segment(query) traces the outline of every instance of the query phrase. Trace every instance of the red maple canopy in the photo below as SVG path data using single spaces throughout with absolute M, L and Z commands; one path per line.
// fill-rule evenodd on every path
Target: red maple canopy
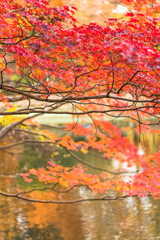
M 66 131 L 72 131 L 74 135 L 85 136 L 85 141 L 75 141 L 74 137 L 67 135 L 60 137 L 48 131 L 42 131 L 50 145 L 53 144 L 55 148 L 64 148 L 68 154 L 80 162 L 103 172 L 97 175 L 90 174 L 80 165 L 76 167 L 63 167 L 50 160 L 48 168 L 33 169 L 22 175 L 26 181 L 31 182 L 31 175 L 35 175 L 39 180 L 48 183 L 59 184 L 68 190 L 82 186 L 87 186 L 94 191 L 107 194 L 109 188 L 130 195 L 145 196 L 149 194 L 160 198 L 160 151 L 149 156 L 139 155 L 137 147 L 126 136 L 122 135 L 122 130 L 111 123 L 110 119 L 123 119 L 130 122 L 136 132 L 153 131 L 152 125 L 159 126 L 160 100 L 160 56 L 159 47 L 160 39 L 158 11 L 159 11 L 159 4 L 153 0 L 153 7 L 148 7 L 149 1 L 143 1 L 143 8 L 139 1 L 135 1 L 136 13 L 128 13 L 121 19 L 110 18 L 106 20 L 103 26 L 93 23 L 86 25 L 79 26 L 74 18 L 75 7 L 51 8 L 45 0 L 25 0 L 23 6 L 12 0 L 1 0 L 0 5 L 0 15 L 1 19 L 0 34 L 0 96 L 2 103 L 0 113 L 2 117 L 2 128 L 0 132 L 0 138 L 4 138 L 8 133 L 25 121 L 29 129 L 29 119 L 46 113 L 61 116 L 67 114 L 75 117 L 75 122 L 66 124 Z M 127 162 L 128 166 L 138 166 L 137 170 L 129 180 L 124 179 L 126 169 L 119 172 L 112 172 L 101 167 L 92 166 L 89 162 L 79 158 L 76 153 L 80 151 L 85 154 L 92 149 L 101 153 L 104 158 L 119 161 L 120 163 Z M 77 122 L 81 119 L 84 123 L 87 115 L 93 123 L 86 126 Z M 0 150 L 12 147 L 12 145 L 1 146 Z M 121 1 L 132 6 L 134 1 Z M 25 118 L 24 114 L 36 114 Z M 112 174 L 118 177 L 113 179 Z M 19 145 L 21 141 L 13 144 Z

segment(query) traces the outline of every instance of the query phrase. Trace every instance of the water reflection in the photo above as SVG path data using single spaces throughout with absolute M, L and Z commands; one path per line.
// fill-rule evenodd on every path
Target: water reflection
M 37 239 L 44 240 L 113 240 L 131 240 L 136 238 L 138 240 L 155 240 L 160 238 L 160 202 L 151 198 L 146 197 L 141 199 L 137 198 L 132 198 L 116 201 L 86 202 L 74 204 L 68 204 L 64 205 L 52 204 L 28 203 L 24 201 L 11 198 L 0 197 L 0 240 L 7 240 L 11 239 L 16 240 L 33 240 Z M 13 192 L 22 187 L 27 187 L 24 182 L 15 178 L 14 174 L 19 168 L 19 171 L 29 166 L 23 164 L 28 160 L 31 165 L 33 158 L 41 164 L 44 156 L 38 149 L 33 153 L 31 147 L 28 146 L 24 151 L 25 155 L 13 155 L 4 152 L 0 152 L 1 174 L 11 174 L 11 177 L 0 176 L 0 186 L 3 191 L 6 187 L 8 192 Z M 30 196 L 33 198 L 41 198 L 46 199 L 50 197 L 69 200 L 84 197 L 93 197 L 93 193 L 83 188 L 70 193 L 66 196 L 62 194 L 43 192 L 35 192 Z M 97 160 L 97 156 L 90 154 L 88 158 L 91 160 L 92 164 Z M 19 150 L 14 149 L 14 152 L 23 152 L 22 146 Z M 38 164 L 33 161 L 33 165 Z M 104 165 L 109 164 L 104 161 Z M 44 162 L 48 161 L 46 157 Z M 27 152 L 29 153 L 27 157 Z
M 127 199 L 123 201 L 103 202 L 90 202 L 78 204 L 58 205 L 59 204 L 51 205 L 32 203 L 27 203 L 20 200 L 1 198 L 0 203 L 0 239 L 4 240 L 11 239 L 29 239 L 27 240 L 38 239 L 62 240 L 60 239 L 69 240 L 96 240 L 94 239 L 109 240 L 118 239 L 122 240 L 135 239 L 139 240 L 158 239 L 160 232 L 160 215 L 159 202 L 148 198 L 142 199 L 134 198 Z M 39 197 L 38 193 L 37 195 L 33 197 Z

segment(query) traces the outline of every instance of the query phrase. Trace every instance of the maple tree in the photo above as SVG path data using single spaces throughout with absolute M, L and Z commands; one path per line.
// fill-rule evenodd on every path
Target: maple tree
M 92 200 L 110 200 L 132 196 L 145 196 L 150 195 L 160 198 L 160 151 L 148 156 L 138 154 L 138 149 L 128 137 L 122 133 L 128 131 L 128 127 L 120 129 L 110 121 L 114 119 L 123 119 L 127 127 L 129 122 L 136 133 L 140 134 L 146 131 L 154 132 L 153 126 L 159 126 L 160 98 L 160 57 L 159 46 L 160 40 L 158 10 L 159 5 L 155 2 L 157 16 L 153 16 L 153 8 L 148 8 L 149 0 L 144 2 L 143 8 L 145 12 L 128 13 L 121 19 L 110 18 L 106 20 L 103 26 L 93 23 L 79 26 L 74 17 L 75 8 L 65 6 L 61 8 L 57 7 L 51 8 L 46 0 L 24 0 L 23 6 L 12 0 L 0 2 L 1 27 L 0 32 L 0 88 L 1 108 L 0 112 L 1 120 L 0 137 L 2 141 L 9 133 L 17 130 L 17 125 L 24 134 L 23 138 L 11 144 L 3 144 L 0 149 L 4 150 L 25 143 L 46 143 L 52 145 L 54 153 L 62 149 L 73 158 L 80 163 L 77 167 L 66 167 L 56 164 L 55 160 L 58 156 L 53 156 L 47 167 L 32 169 L 22 175 L 26 182 L 32 182 L 33 177 L 49 185 L 41 190 L 48 189 L 56 192 L 59 185 L 63 188 L 62 193 L 84 186 L 96 193 L 101 193 L 103 197 L 90 199 L 80 199 L 71 201 L 49 200 L 39 200 L 26 197 L 25 194 L 35 190 L 13 193 L 0 192 L 1 195 L 20 198 L 29 201 L 52 202 L 78 202 Z M 72 115 L 76 121 L 65 124 L 65 134 L 61 137 L 47 130 L 33 130 L 33 118 L 47 113 L 59 116 L 66 114 Z M 77 153 L 86 154 L 90 151 L 94 151 L 107 160 L 118 161 L 120 166 L 127 162 L 127 168 L 117 172 L 93 165 L 88 161 L 82 159 Z M 121 2 L 135 6 L 137 11 L 141 10 L 142 5 L 135 1 L 125 1 Z M 100 174 L 91 174 L 86 170 L 85 165 L 96 170 L 100 170 Z M 116 197 L 109 197 L 110 190 L 115 191 Z M 85 125 L 87 115 L 92 123 Z M 128 168 L 136 165 L 136 170 L 131 172 Z M 81 140 L 76 140 L 77 135 Z M 33 134 L 37 135 L 33 140 Z

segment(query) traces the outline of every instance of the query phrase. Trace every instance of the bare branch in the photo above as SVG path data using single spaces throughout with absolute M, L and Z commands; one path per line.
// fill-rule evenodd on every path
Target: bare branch
M 0 195 L 7 197 L 10 197 L 19 199 L 24 200 L 30 202 L 46 203 L 49 204 L 71 204 L 84 202 L 101 201 L 109 201 L 122 200 L 126 198 L 135 197 L 137 197 L 137 195 L 129 196 L 130 195 L 121 196 L 123 197 L 117 196 L 118 197 L 110 196 L 106 196 L 106 195 L 100 198 L 90 198 L 84 199 L 84 198 L 73 200 L 60 201 L 54 200 L 41 200 L 37 199 L 29 198 L 22 196 L 20 192 L 15 194 L 11 194 L 0 191 Z

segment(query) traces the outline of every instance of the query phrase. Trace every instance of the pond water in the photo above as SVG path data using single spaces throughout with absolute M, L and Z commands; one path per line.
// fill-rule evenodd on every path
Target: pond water
M 142 198 L 140 199 L 136 197 L 122 200 L 93 202 L 87 202 L 72 204 L 52 204 L 32 203 L 12 198 L 8 198 L 0 196 L 0 240 L 7 240 L 11 239 L 16 240 L 97 240 L 131 240 L 136 238 L 138 240 L 152 240 L 160 239 L 160 201 L 149 197 Z M 12 149 L 14 153 L 0 152 L 0 186 L 1 190 L 6 190 L 6 186 L 8 192 L 13 192 L 23 188 L 28 188 L 29 186 L 23 180 L 15 177 L 15 173 L 18 171 L 20 172 L 29 167 L 36 167 L 37 164 L 40 165 L 49 159 L 49 155 L 44 154 L 37 145 L 33 150 L 31 145 Z M 52 197 L 60 199 L 71 199 L 93 197 L 93 193 L 82 188 L 66 195 L 54 193 Z M 34 192 L 32 195 L 33 198 L 48 198 L 50 193 L 43 191 L 45 192 Z M 94 155 L 90 155 L 90 161 L 93 163 L 97 161 Z M 39 186 L 35 183 L 34 187 Z M 102 165 L 106 165 L 105 161 Z M 9 173 L 9 177 L 5 175 Z

